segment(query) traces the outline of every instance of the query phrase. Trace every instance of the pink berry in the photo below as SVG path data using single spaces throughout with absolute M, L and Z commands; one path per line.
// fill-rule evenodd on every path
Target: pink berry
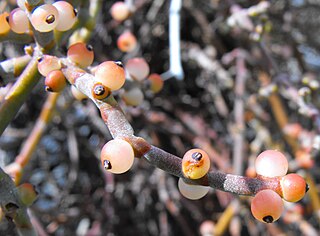
M 94 59 L 94 54 L 93 47 L 82 42 L 78 42 L 78 43 L 73 44 L 68 48 L 67 55 L 68 59 L 80 66 L 80 67 L 85 68 L 91 65 Z
M 148 64 L 144 58 L 131 58 L 133 59 L 129 59 L 125 65 L 125 68 L 132 77 L 136 80 L 141 81 L 145 79 L 149 75 L 150 69 Z
M 137 40 L 135 36 L 129 31 L 126 31 L 120 35 L 117 41 L 117 45 L 120 51 L 125 52 L 131 52 L 136 48 L 137 44 Z
M 101 83 L 112 91 L 120 89 L 124 84 L 126 79 L 125 76 L 125 72 L 123 68 L 122 63 L 118 61 L 105 61 L 98 66 L 95 72 L 95 77 L 97 81 Z
M 126 20 L 129 16 L 130 14 L 130 10 L 127 4 L 123 2 L 115 2 L 112 6 L 110 10 L 111 15 L 113 18 L 114 19 L 121 22 L 122 21 Z
M 59 15 L 58 11 L 53 5 L 49 4 L 39 5 L 32 13 L 31 16 L 31 22 L 33 26 L 37 31 L 42 32 L 47 32 L 51 31 L 57 26 L 59 19 Z
M 59 19 L 58 23 L 56 27 L 56 30 L 61 31 L 66 31 L 72 28 L 77 19 L 77 12 L 71 4 L 65 1 L 58 1 L 52 4 L 58 11 L 59 13 Z
M 251 211 L 254 217 L 258 220 L 264 223 L 271 223 L 279 219 L 282 213 L 284 208 L 282 199 L 281 198 L 277 193 L 271 190 L 267 189 L 259 192 L 256 195 L 252 200 L 251 205 Z
M 288 169 L 288 162 L 286 158 L 281 152 L 274 150 L 268 150 L 263 152 L 257 157 L 255 161 L 255 165 L 256 171 L 258 175 L 262 175 L 268 177 L 284 176 L 287 173 Z
M 25 11 L 19 8 L 15 8 L 17 9 L 12 10 L 9 17 L 9 24 L 11 28 L 11 30 L 15 32 L 16 33 L 20 34 L 24 33 L 28 30 L 29 26 L 29 20 Z

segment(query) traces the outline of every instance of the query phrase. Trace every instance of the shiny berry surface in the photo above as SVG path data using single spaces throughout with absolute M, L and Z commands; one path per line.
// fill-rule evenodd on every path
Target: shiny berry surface
M 183 182 L 185 181 L 181 178 L 179 178 L 178 184 L 178 188 L 181 194 L 185 197 L 191 200 L 197 200 L 205 196 L 209 191 L 210 187 L 206 186 L 194 185 Z
M 134 160 L 134 152 L 132 146 L 127 142 L 121 139 L 115 139 L 106 143 L 103 147 L 101 151 L 100 159 L 102 164 L 105 169 L 106 170 L 116 174 L 120 174 L 125 172 L 129 170 L 133 164 Z
M 267 189 L 259 192 L 253 197 L 251 204 L 251 211 L 254 217 L 258 220 L 264 223 L 271 223 L 279 219 L 282 213 L 284 208 L 282 198 L 275 192 L 271 190 Z
M 121 22 L 122 21 L 126 20 L 129 16 L 130 15 L 130 11 L 128 5 L 124 2 L 115 2 L 112 6 L 110 10 L 111 15 L 113 18 L 114 19 Z
M 150 69 L 148 64 L 144 58 L 131 58 L 133 59 L 129 59 L 125 65 L 125 69 L 126 69 L 132 78 L 138 81 L 141 81 L 147 78 L 148 74 L 149 76 Z
M 65 1 L 58 1 L 52 4 L 58 11 L 59 13 L 59 20 L 57 26 L 56 25 L 56 30 L 61 31 L 66 31 L 72 28 L 77 19 L 77 12 L 71 4 Z
M 185 153 L 185 154 L 182 159 L 182 171 L 184 175 L 188 178 L 193 179 L 197 179 L 201 178 L 207 174 L 210 168 L 210 161 L 209 157 L 207 153 L 200 149 L 192 149 Z
M 101 83 L 112 91 L 120 89 L 124 84 L 126 79 L 124 70 L 121 62 L 109 61 L 105 61 L 98 66 L 95 72 L 95 77 L 97 81 Z
M 42 32 L 48 32 L 54 30 L 58 23 L 59 19 L 59 15 L 58 11 L 53 5 L 49 4 L 46 4 L 39 6 L 32 12 L 31 17 L 31 22 L 33 26 L 37 31 Z
M 281 152 L 274 150 L 267 150 L 263 152 L 256 158 L 255 163 L 255 168 L 258 175 L 262 175 L 268 177 L 284 176 L 287 173 L 288 169 L 288 162 L 286 158 Z
M 137 46 L 137 40 L 135 36 L 129 31 L 126 31 L 119 36 L 117 41 L 117 45 L 120 51 L 125 52 L 132 52 Z
M 72 45 L 68 48 L 67 55 L 68 59 L 69 59 L 80 67 L 85 68 L 91 65 L 94 59 L 94 53 L 93 49 L 91 45 L 88 45 L 82 42 L 79 42 Z
M 283 196 L 283 198 L 287 201 L 292 202 L 296 202 L 302 199 L 309 188 L 306 182 L 300 175 L 292 173 L 282 177 L 281 181 L 281 185 Z

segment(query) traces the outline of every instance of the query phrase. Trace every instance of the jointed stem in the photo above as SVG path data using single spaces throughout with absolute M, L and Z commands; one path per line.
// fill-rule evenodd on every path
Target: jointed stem
M 181 158 L 166 152 L 156 147 L 152 146 L 142 139 L 133 135 L 133 130 L 130 124 L 127 120 L 121 109 L 112 95 L 102 100 L 98 100 L 92 96 L 92 90 L 96 82 L 95 77 L 82 70 L 75 67 L 66 60 L 64 60 L 65 67 L 62 70 L 69 82 L 75 86 L 92 100 L 100 110 L 102 118 L 112 134 L 113 138 L 120 137 L 131 143 L 137 156 L 143 156 L 151 164 L 169 173 L 181 178 L 185 178 L 181 170 Z M 208 186 L 224 191 L 234 193 L 240 195 L 253 195 L 263 189 L 271 189 L 282 195 L 279 180 L 279 178 L 265 178 L 259 177 L 255 178 L 251 178 L 211 171 L 204 177 L 198 180 L 193 180 L 185 179 L 190 183 Z

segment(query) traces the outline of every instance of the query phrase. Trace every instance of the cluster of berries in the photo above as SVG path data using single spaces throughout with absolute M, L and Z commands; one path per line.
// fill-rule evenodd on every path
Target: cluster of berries
M 265 189 L 258 192 L 253 198 L 251 204 L 251 211 L 254 217 L 258 220 L 265 223 L 271 223 L 280 218 L 284 208 L 283 199 L 289 202 L 296 202 L 302 199 L 308 189 L 308 186 L 303 178 L 297 174 L 292 173 L 287 175 L 288 167 L 288 162 L 285 156 L 280 152 L 272 150 L 268 150 L 263 152 L 256 158 L 255 167 L 258 177 L 267 178 L 279 178 L 281 191 L 281 196 L 273 190 Z M 182 160 L 182 171 L 186 179 L 197 179 L 201 178 L 207 174 L 210 168 L 210 160 L 207 154 L 202 149 L 192 149 L 185 154 Z M 189 184 L 180 178 L 178 184 L 181 194 L 187 198 L 194 200 L 199 199 L 206 195 L 210 187 Z
M 117 41 L 117 45 L 120 51 L 125 52 L 132 52 L 137 46 L 137 40 L 130 30 L 126 30 L 119 36 Z M 124 2 L 118 1 L 113 4 L 110 10 L 111 15 L 113 19 L 119 22 L 122 22 L 128 19 L 132 13 L 132 12 L 128 5 Z
M 29 21 L 34 29 L 40 32 L 47 32 L 51 31 L 55 29 L 59 31 L 66 31 L 72 28 L 77 19 L 77 12 L 71 4 L 65 1 L 58 1 L 52 4 L 45 4 L 37 6 L 32 12 L 28 12 L 26 4 L 28 4 L 23 0 L 17 1 L 18 7 L 11 11 L 10 14 L 6 12 L 0 15 L 0 34 L 6 34 L 11 30 L 17 34 L 21 34 L 25 33 L 29 31 Z

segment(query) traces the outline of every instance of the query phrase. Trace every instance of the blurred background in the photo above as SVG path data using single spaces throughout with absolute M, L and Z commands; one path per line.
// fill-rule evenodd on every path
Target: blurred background
M 43 230 L 45 235 L 217 235 L 318 235 L 320 218 L 319 188 L 320 176 L 319 165 L 320 133 L 319 93 L 320 47 L 320 2 L 312 0 L 297 0 L 257 1 L 183 0 L 180 14 L 181 60 L 184 76 L 182 80 L 177 79 L 178 75 L 170 77 L 166 72 L 170 71 L 169 32 L 170 0 L 133 0 L 134 13 L 123 23 L 111 19 L 110 8 L 115 1 L 103 1 L 89 43 L 93 46 L 95 55 L 94 66 L 106 60 L 120 60 L 124 62 L 133 57 L 143 57 L 149 64 L 151 73 L 162 74 L 165 80 L 163 89 L 158 93 L 152 93 L 147 83 L 140 85 L 145 97 L 139 106 L 127 106 L 120 96 L 121 92 L 114 94 L 137 134 L 152 144 L 180 157 L 188 150 L 195 147 L 203 148 L 210 155 L 213 170 L 255 177 L 254 158 L 265 149 L 277 149 L 284 152 L 290 163 L 289 172 L 296 172 L 304 177 L 310 185 L 310 192 L 296 204 L 285 204 L 285 210 L 281 218 L 274 224 L 263 224 L 254 219 L 250 211 L 250 197 L 241 197 L 212 189 L 204 198 L 194 201 L 183 198 L 177 187 L 177 178 L 151 166 L 144 160 L 136 159 L 133 168 L 125 174 L 114 175 L 102 170 L 99 158 L 101 148 L 111 137 L 92 101 L 78 101 L 73 98 L 68 87 L 59 98 L 54 115 L 23 174 L 23 182 L 29 182 L 36 186 L 39 195 L 37 201 L 29 208 L 33 219 Z M 15 159 L 41 111 L 46 95 L 43 82 L 41 80 L 0 139 L 0 165 L 5 166 Z M 122 53 L 117 46 L 117 39 L 124 30 L 129 30 L 136 36 L 138 43 L 137 49 L 129 53 Z M 24 54 L 24 45 L 8 42 L 0 42 L 0 57 L 1 61 Z M 2 220 L 0 227 L 0 235 L 16 235 L 13 223 Z M 95 1 L 70 1 L 80 13 Z M 0 6 L 1 13 L 15 8 L 15 1 L 1 1 Z M 68 34 L 59 47 L 59 52 L 65 55 L 68 45 Z

